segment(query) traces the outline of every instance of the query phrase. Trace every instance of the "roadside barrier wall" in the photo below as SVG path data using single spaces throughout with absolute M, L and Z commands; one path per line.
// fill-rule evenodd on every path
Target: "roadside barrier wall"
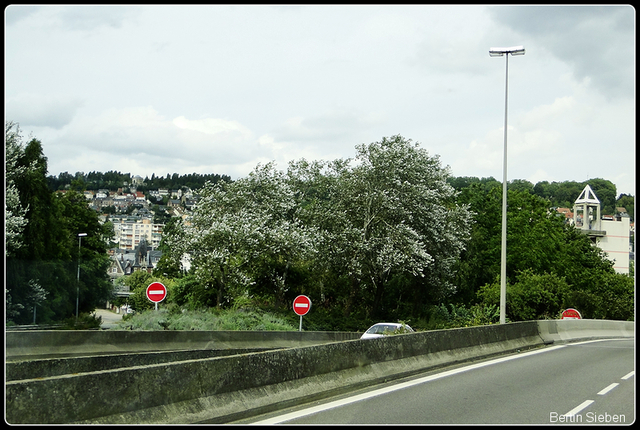
M 455 363 L 541 346 L 552 341 L 541 336 L 539 322 L 530 321 L 506 324 L 414 333 L 364 340 L 351 340 L 261 352 L 180 361 L 15 381 L 6 382 L 6 418 L 9 423 L 139 423 L 220 423 L 324 397 L 360 387 Z M 566 327 L 561 324 L 555 326 L 559 335 Z M 542 325 L 551 333 L 554 327 Z M 565 329 L 576 331 L 575 325 Z M 625 327 L 625 335 L 633 334 Z
M 6 361 L 21 360 L 32 358 L 50 358 L 72 356 L 140 352 L 184 350 L 211 349 L 275 348 L 304 346 L 359 338 L 360 334 L 349 332 L 304 332 L 282 331 L 174 331 L 170 330 L 150 331 L 104 330 L 30 330 L 5 332 L 6 342 Z
M 635 321 L 621 321 L 586 319 L 564 319 L 562 320 L 538 320 L 538 324 L 540 335 L 546 342 L 562 343 L 583 340 L 607 338 L 615 338 L 634 337 L 635 329 Z
M 5 363 L 5 369 L 6 381 L 51 377 L 69 374 L 130 367 L 215 357 L 243 354 L 275 349 L 273 348 L 245 348 L 241 349 L 203 349 L 172 351 L 157 351 L 120 354 L 96 355 L 62 358 L 31 359 L 15 361 L 9 361 Z

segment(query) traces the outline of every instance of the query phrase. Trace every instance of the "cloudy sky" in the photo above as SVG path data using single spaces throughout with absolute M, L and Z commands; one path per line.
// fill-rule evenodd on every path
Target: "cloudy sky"
M 629 6 L 360 6 L 10 6 L 5 9 L 5 118 L 19 123 L 26 141 L 31 136 L 41 139 L 51 174 L 113 170 L 142 176 L 214 172 L 236 178 L 244 176 L 258 164 L 274 160 L 282 171 L 291 159 L 324 160 L 355 157 L 355 146 L 398 134 L 419 143 L 451 170 L 452 175 L 502 178 L 505 77 L 505 57 L 491 58 L 489 47 L 525 46 L 525 56 L 509 57 L 508 178 L 536 181 L 584 181 L 590 178 L 605 178 L 617 184 L 618 193 L 635 194 L 635 10 Z

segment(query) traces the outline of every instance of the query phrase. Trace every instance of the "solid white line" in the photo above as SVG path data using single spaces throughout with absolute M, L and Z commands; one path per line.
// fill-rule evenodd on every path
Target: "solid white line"
M 554 350 L 566 347 L 568 345 L 559 345 L 542 349 L 499 358 L 458 368 L 390 386 L 339 400 L 278 416 L 253 423 L 251 424 L 276 424 L 342 406 L 360 401 L 416 385 L 472 370 L 520 358 Z
M 611 384 L 596 394 L 600 395 L 604 395 L 620 384 L 618 383 L 613 383 Z
M 621 378 L 622 380 L 626 380 L 632 377 L 633 376 L 635 372 L 633 371 L 631 371 L 631 372 Z
M 593 403 L 594 403 L 594 400 L 586 400 L 578 406 L 565 414 L 564 416 L 567 417 L 573 416 Z

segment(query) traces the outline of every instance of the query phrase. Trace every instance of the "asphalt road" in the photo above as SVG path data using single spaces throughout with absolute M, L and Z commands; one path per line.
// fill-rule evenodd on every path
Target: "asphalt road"
M 349 395 L 255 418 L 244 423 L 269 424 L 279 423 L 296 424 L 543 424 L 566 423 L 598 424 L 631 423 L 635 422 L 635 378 L 634 339 L 593 341 L 546 347 L 546 348 L 423 374 L 407 380 L 356 392 Z
M 121 313 L 118 314 L 107 309 L 96 309 L 94 312 L 96 315 L 102 317 L 102 321 L 101 328 L 106 329 L 115 328 L 122 319 L 123 314 Z

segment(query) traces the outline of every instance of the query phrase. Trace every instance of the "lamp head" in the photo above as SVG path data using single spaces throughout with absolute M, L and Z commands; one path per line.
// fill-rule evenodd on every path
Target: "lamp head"
M 490 57 L 495 57 L 511 54 L 512 56 L 521 55 L 525 55 L 525 48 L 522 46 L 516 46 L 512 47 L 494 47 L 490 48 L 489 53 Z

